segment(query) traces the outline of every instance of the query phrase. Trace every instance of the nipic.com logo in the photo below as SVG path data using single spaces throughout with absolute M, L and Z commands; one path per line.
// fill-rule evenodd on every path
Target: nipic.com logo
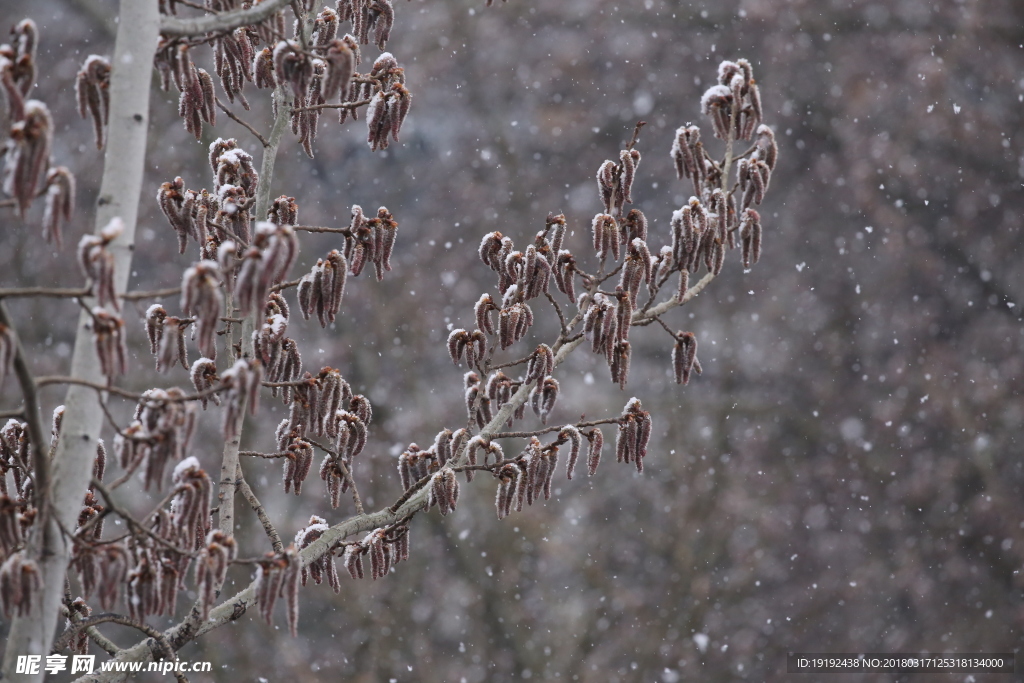
M 89 674 L 95 672 L 95 655 L 75 655 L 69 656 L 56 654 L 44 657 L 40 655 L 19 655 L 16 662 L 16 674 L 36 675 L 43 671 L 48 674 L 55 674 L 67 671 L 72 674 Z M 99 665 L 99 670 L 133 673 L 149 672 L 162 674 L 204 672 L 212 672 L 212 663 L 208 661 L 186 662 L 165 660 L 157 662 L 131 662 L 111 660 L 103 662 Z
M 15 673 L 32 675 L 40 673 L 40 668 L 49 674 L 55 674 L 68 670 L 68 655 L 49 655 L 44 658 L 40 655 L 18 655 Z M 72 655 L 70 665 L 70 673 L 92 673 L 95 665 L 95 655 Z

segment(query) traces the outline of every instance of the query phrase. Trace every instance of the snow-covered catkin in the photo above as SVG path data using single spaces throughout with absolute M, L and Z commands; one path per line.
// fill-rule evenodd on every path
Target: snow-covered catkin
M 567 460 L 566 471 L 567 479 L 571 480 L 573 476 L 580 451 L 582 442 L 582 435 L 577 427 L 571 425 L 567 425 L 559 431 L 557 443 L 563 443 L 568 441 L 570 445 L 570 452 Z
M 521 474 L 519 467 L 512 463 L 508 463 L 500 468 L 495 475 L 499 480 L 499 484 L 496 496 L 496 503 L 497 515 L 499 520 L 506 517 L 510 514 Z
M 99 235 L 86 235 L 79 241 L 78 256 L 79 265 L 83 273 L 90 281 L 92 291 L 100 307 L 108 307 L 115 311 L 120 311 L 120 301 L 115 288 L 114 278 L 115 272 L 115 255 L 106 247 L 121 234 L 124 225 L 119 218 L 115 218 Z
M 233 536 L 220 530 L 214 530 L 209 532 L 204 545 L 197 560 L 195 575 L 195 582 L 199 598 L 200 617 L 204 622 L 208 617 L 209 611 L 216 599 L 219 590 L 226 580 L 228 570 L 237 553 L 237 546 Z
M 127 373 L 127 349 L 124 320 L 116 314 L 99 307 L 93 307 L 92 312 L 92 322 L 94 342 L 102 373 L 108 377 Z
M 0 604 L 6 617 L 11 618 L 15 616 L 22 617 L 29 615 L 33 608 L 32 597 L 38 595 L 42 582 L 41 573 L 37 564 L 24 550 L 10 555 L 0 567 Z
M 759 213 L 750 207 L 743 211 L 743 216 L 740 225 L 740 236 L 742 243 L 742 255 L 744 268 L 750 268 L 751 264 L 756 264 L 760 258 L 762 230 Z
M 697 341 L 695 335 L 691 332 L 678 331 L 676 337 L 676 342 L 672 351 L 672 359 L 675 379 L 678 384 L 688 384 L 696 359 Z
M 704 94 L 701 101 L 702 111 L 711 121 L 716 137 L 725 140 L 729 138 L 732 119 L 733 94 L 729 87 L 720 83 L 709 88 Z
M 92 121 L 97 149 L 104 149 L 106 127 L 109 117 L 109 93 L 111 66 L 107 58 L 96 55 L 89 55 L 77 75 L 76 82 L 76 92 L 79 115 L 83 118 L 89 117 Z
M 455 510 L 459 493 L 459 485 L 454 471 L 449 467 L 445 467 L 433 475 L 429 487 L 428 507 L 436 504 L 442 515 L 446 515 Z
M 604 442 L 604 437 L 602 432 L 599 428 L 595 427 L 586 434 L 588 441 L 588 452 L 587 456 L 588 472 L 588 476 L 593 476 L 597 471 L 601 458 Z
M 288 447 L 283 469 L 283 485 L 285 493 L 293 491 L 296 496 L 301 494 L 302 485 L 312 466 L 313 450 L 310 443 L 302 439 L 296 439 Z
M 62 245 L 62 226 L 71 220 L 75 204 L 76 184 L 74 175 L 64 165 L 48 169 L 46 180 L 47 188 L 43 221 L 43 234 L 46 241 L 52 243 L 59 249 Z
M 202 260 L 186 270 L 183 276 L 181 300 L 181 306 L 185 313 L 193 316 L 195 320 L 197 342 L 201 355 L 210 358 L 216 359 L 216 331 L 223 306 L 223 296 L 220 285 L 220 266 L 214 261 Z

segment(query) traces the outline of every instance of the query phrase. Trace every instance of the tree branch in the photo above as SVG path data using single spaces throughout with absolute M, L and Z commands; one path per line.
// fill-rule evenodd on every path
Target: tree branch
M 243 475 L 240 465 L 238 471 L 239 491 L 255 512 L 272 544 L 274 552 L 279 553 L 283 552 L 284 547 L 280 537 L 273 524 L 269 518 L 264 507 L 257 498 L 249 485 Z
M 112 656 L 114 656 L 122 649 L 105 636 L 94 626 L 83 626 L 88 636 L 102 649 Z M 62 612 L 73 625 L 81 623 L 84 619 L 81 615 L 73 614 L 66 606 L 62 605 Z M 61 637 L 62 640 L 67 633 L 67 629 Z M 55 644 L 54 652 L 59 651 Z M 70 644 L 70 637 L 68 641 Z
M 247 406 L 244 396 L 240 404 L 233 438 L 225 443 L 222 458 L 218 496 L 219 503 L 218 526 L 223 532 L 234 535 L 234 496 L 238 487 L 239 451 Z M 291 103 L 286 100 L 283 87 L 279 86 L 273 94 L 278 103 L 277 112 L 268 143 L 264 149 L 260 172 L 260 183 L 257 192 L 254 215 L 258 221 L 265 217 L 270 203 L 271 189 L 276 158 L 282 137 L 290 119 Z M 243 322 L 241 333 L 242 357 L 253 356 L 252 335 L 263 307 L 260 303 Z
M 160 33 L 166 36 L 177 37 L 200 36 L 213 31 L 227 31 L 261 22 L 288 5 L 291 0 L 266 0 L 247 9 L 242 9 L 204 17 L 183 19 L 171 16 L 162 16 L 160 24 Z
M 216 105 L 232 120 L 244 127 L 258 139 L 264 147 L 268 147 L 269 143 L 266 138 L 261 135 L 256 129 L 239 117 L 219 100 L 219 98 L 215 98 Z
M 158 644 L 163 657 L 172 661 L 177 661 L 176 653 L 165 635 L 158 630 L 142 622 L 137 621 L 125 615 L 113 613 L 104 613 L 89 617 L 73 623 L 64 631 L 54 644 L 53 650 L 57 651 L 67 648 L 73 638 L 80 630 L 91 628 L 103 623 L 114 623 L 135 628 L 148 636 Z M 181 673 L 175 672 L 176 680 L 188 682 Z
M 36 287 L 26 287 L 22 288 L 0 288 L 0 299 L 7 298 L 30 297 L 61 298 L 76 298 L 88 296 L 91 291 L 89 288 L 58 288 Z
M 6 326 L 14 333 L 16 346 L 13 364 L 23 397 L 22 415 L 28 427 L 32 461 L 34 485 L 34 502 L 39 518 L 35 521 L 44 532 L 43 547 L 47 548 L 53 545 L 54 539 L 47 537 L 54 532 L 47 522 L 50 513 L 49 496 L 51 481 L 50 461 L 44 448 L 44 435 L 40 416 L 36 382 L 27 363 L 22 344 L 4 303 L 0 299 L 0 325 Z

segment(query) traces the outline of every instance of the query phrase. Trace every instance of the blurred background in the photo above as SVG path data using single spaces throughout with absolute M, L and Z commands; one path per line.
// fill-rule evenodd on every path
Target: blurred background
M 389 207 L 400 224 L 393 271 L 380 284 L 365 275 L 350 282 L 341 317 L 327 331 L 292 317 L 307 369 L 333 365 L 374 404 L 370 441 L 354 472 L 370 509 L 389 505 L 400 493 L 395 457 L 412 441 L 428 446 L 437 430 L 463 425 L 462 374 L 444 350 L 448 327 L 473 325 L 472 304 L 496 282 L 475 254 L 482 234 L 498 229 L 520 244 L 532 239 L 549 211 L 565 213 L 574 232 L 567 245 L 583 257 L 591 217 L 601 209 L 593 174 L 627 142 L 638 118 L 645 120 L 634 200 L 652 222 L 652 248 L 669 242 L 668 219 L 693 191 L 677 180 L 668 154 L 676 126 L 698 123 L 715 157 L 722 153 L 698 107 L 722 59 L 749 58 L 781 150 L 763 211 L 764 257 L 749 273 L 732 251 L 721 278 L 666 321 L 696 334 L 704 373 L 683 388 L 672 381 L 669 337 L 653 326 L 633 331 L 634 362 L 625 392 L 610 383 L 604 362 L 582 347 L 557 373 L 563 389 L 552 422 L 610 416 L 636 395 L 653 415 L 656 429 L 643 476 L 607 457 L 595 477 L 558 480 L 553 498 L 499 522 L 494 511 L 495 484 L 484 476 L 465 486 L 454 516 L 419 515 L 412 526 L 412 557 L 387 578 L 304 588 L 298 639 L 249 615 L 181 651 L 183 660 L 212 660 L 217 681 L 480 681 L 523 679 L 579 681 L 782 680 L 788 652 L 1006 652 L 1024 645 L 1023 271 L 1024 153 L 1024 4 L 1012 0 L 558 1 L 411 0 L 398 2 L 390 49 L 405 68 L 414 103 L 399 145 L 371 154 L 363 120 L 342 126 L 325 114 L 311 161 L 290 135 L 281 155 L 272 193 L 295 196 L 303 224 L 344 227 L 352 204 Z M 90 230 L 102 159 L 75 108 L 74 74 L 89 53 L 111 55 L 117 5 L 113 0 L 4 0 L 7 24 L 30 15 L 41 29 L 39 87 L 58 124 L 53 156 L 78 174 L 80 209 L 58 254 L 39 238 L 40 205 L 24 225 L 5 209 L 0 285 L 78 286 L 73 245 Z M 153 198 L 160 183 L 181 175 L 190 189 L 211 186 L 206 148 L 216 136 L 233 136 L 256 156 L 253 136 L 222 116 L 198 144 L 176 116 L 176 93 L 160 92 L 154 79 L 150 149 L 132 288 L 174 287 L 196 254 L 177 255 L 174 235 Z M 39 375 L 66 372 L 78 313 L 72 302 L 10 302 Z M 350 499 L 334 511 L 313 473 L 299 497 L 284 494 L 276 461 L 245 461 L 246 474 L 287 539 L 315 513 L 334 523 L 352 514 Z M 168 381 L 152 371 L 139 305 L 132 315 L 133 369 L 122 384 L 137 391 Z M 284 408 L 268 397 L 244 445 L 268 450 Z M 209 471 L 219 468 L 219 412 L 209 411 L 193 449 Z M 328 235 L 304 235 L 297 275 L 341 243 Z M 269 548 L 258 521 L 243 518 L 241 554 L 253 558 Z M 269 129 L 269 107 L 250 85 L 251 112 L 235 111 L 262 130 Z M 540 303 L 532 344 L 554 340 L 558 323 Z M 136 493 L 134 508 L 146 512 L 162 495 Z M 247 566 L 231 573 L 232 593 L 251 580 Z M 45 414 L 62 400 L 59 389 L 47 388 Z M 879 674 L 845 677 L 853 682 L 898 680 Z M 2 408 L 21 400 L 8 380 Z M 110 630 L 122 646 L 136 641 L 132 633 Z M 363 71 L 378 51 L 365 49 Z M 188 386 L 181 369 L 169 381 Z

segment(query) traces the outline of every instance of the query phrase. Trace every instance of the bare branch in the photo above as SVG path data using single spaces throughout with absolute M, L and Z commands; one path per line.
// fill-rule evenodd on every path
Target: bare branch
M 238 474 L 238 481 L 239 491 L 255 512 L 272 544 L 274 551 L 278 553 L 282 552 L 284 548 L 283 544 L 279 535 L 266 512 L 264 507 L 257 498 L 245 479 L 239 463 Z
M 0 288 L 0 299 L 7 298 L 32 297 L 55 298 L 76 298 L 88 296 L 91 291 L 89 288 L 58 288 L 36 287 L 26 287 L 22 288 Z
M 215 100 L 216 105 L 231 119 L 245 128 L 257 138 L 264 147 L 268 147 L 269 143 L 266 138 L 259 133 L 256 129 L 239 117 L 219 100 L 217 97 Z
M 266 0 L 247 9 L 242 9 L 204 17 L 184 19 L 166 15 L 161 18 L 160 33 L 166 36 L 200 36 L 213 31 L 227 31 L 261 22 L 289 4 L 290 0 Z

